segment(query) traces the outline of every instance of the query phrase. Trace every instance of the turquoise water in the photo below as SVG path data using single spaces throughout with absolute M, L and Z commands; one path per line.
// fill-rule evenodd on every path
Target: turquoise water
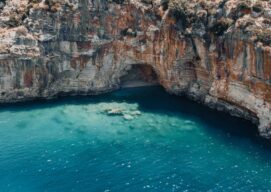
M 271 158 L 270 147 L 256 136 L 256 127 L 245 121 L 227 116 L 182 98 L 168 95 L 159 87 L 128 89 L 101 96 L 89 97 L 80 97 L 14 105 L 10 106 L 2 106 L 0 112 L 0 192 L 34 192 L 38 191 L 59 192 L 77 191 L 81 192 L 98 191 L 114 191 L 119 192 L 130 191 L 253 191 L 266 191 L 271 189 Z

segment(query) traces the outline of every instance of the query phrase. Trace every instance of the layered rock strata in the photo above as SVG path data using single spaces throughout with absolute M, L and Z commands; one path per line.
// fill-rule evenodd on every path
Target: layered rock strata
M 97 94 L 118 89 L 121 84 L 121 79 L 133 65 L 138 64 L 151 66 L 156 73 L 159 82 L 168 92 L 179 95 L 184 95 L 218 110 L 226 111 L 234 115 L 251 120 L 259 125 L 259 131 L 262 136 L 271 137 L 271 49 L 270 45 L 271 33 L 271 7 L 269 1 L 205 0 L 194 0 L 190 1 L 180 0 L 114 0 L 110 1 L 102 0 L 7 0 L 0 0 L 0 103 L 16 102 L 41 98 L 51 98 L 61 95 Z

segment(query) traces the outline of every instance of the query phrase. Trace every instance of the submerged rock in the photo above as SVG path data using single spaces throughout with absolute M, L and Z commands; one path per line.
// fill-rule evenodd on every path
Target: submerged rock
M 112 109 L 106 109 L 105 112 L 109 115 L 123 115 L 123 110 L 119 108 L 114 108 Z
M 126 120 L 132 120 L 138 116 L 141 115 L 141 112 L 137 110 L 135 111 L 132 110 L 131 112 L 131 109 L 128 109 L 124 110 L 120 108 L 114 108 L 112 109 L 106 109 L 105 111 L 107 115 L 117 116 L 121 116 Z
M 141 112 L 139 111 L 133 111 L 129 113 L 131 114 L 129 115 L 136 116 L 141 115 Z
M 128 114 L 124 114 L 123 117 L 125 120 L 133 120 L 135 118 L 133 116 Z

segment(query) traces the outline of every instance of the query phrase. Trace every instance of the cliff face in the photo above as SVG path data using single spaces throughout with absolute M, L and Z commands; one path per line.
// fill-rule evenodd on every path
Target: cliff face
M 1 0 L 0 9 L 0 103 L 14 102 L 40 98 L 51 98 L 58 95 L 97 94 L 118 89 L 121 83 L 121 79 L 134 64 L 143 64 L 151 66 L 157 74 L 158 81 L 168 92 L 180 95 L 184 94 L 215 109 L 222 110 L 247 119 L 259 124 L 259 130 L 262 136 L 271 137 L 271 50 L 270 43 L 271 7 L 267 0 L 257 2 L 229 0 L 204 1 L 196 0 L 191 1 L 143 0 L 115 1 L 97 0 L 72 0 L 68 1 L 48 0 Z

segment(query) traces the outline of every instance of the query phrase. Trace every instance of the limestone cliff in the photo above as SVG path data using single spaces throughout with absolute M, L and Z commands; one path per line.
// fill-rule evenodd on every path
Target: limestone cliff
M 120 88 L 120 80 L 134 64 L 143 64 L 151 66 L 156 73 L 160 84 L 168 91 L 173 94 L 184 95 L 218 110 L 222 110 L 247 119 L 259 124 L 259 131 L 262 136 L 271 137 L 271 8 L 270 1 L 227 0 L 106 0 L 0 0 L 0 103 L 24 101 L 39 98 L 50 98 L 60 95 L 91 94 L 98 94 Z

